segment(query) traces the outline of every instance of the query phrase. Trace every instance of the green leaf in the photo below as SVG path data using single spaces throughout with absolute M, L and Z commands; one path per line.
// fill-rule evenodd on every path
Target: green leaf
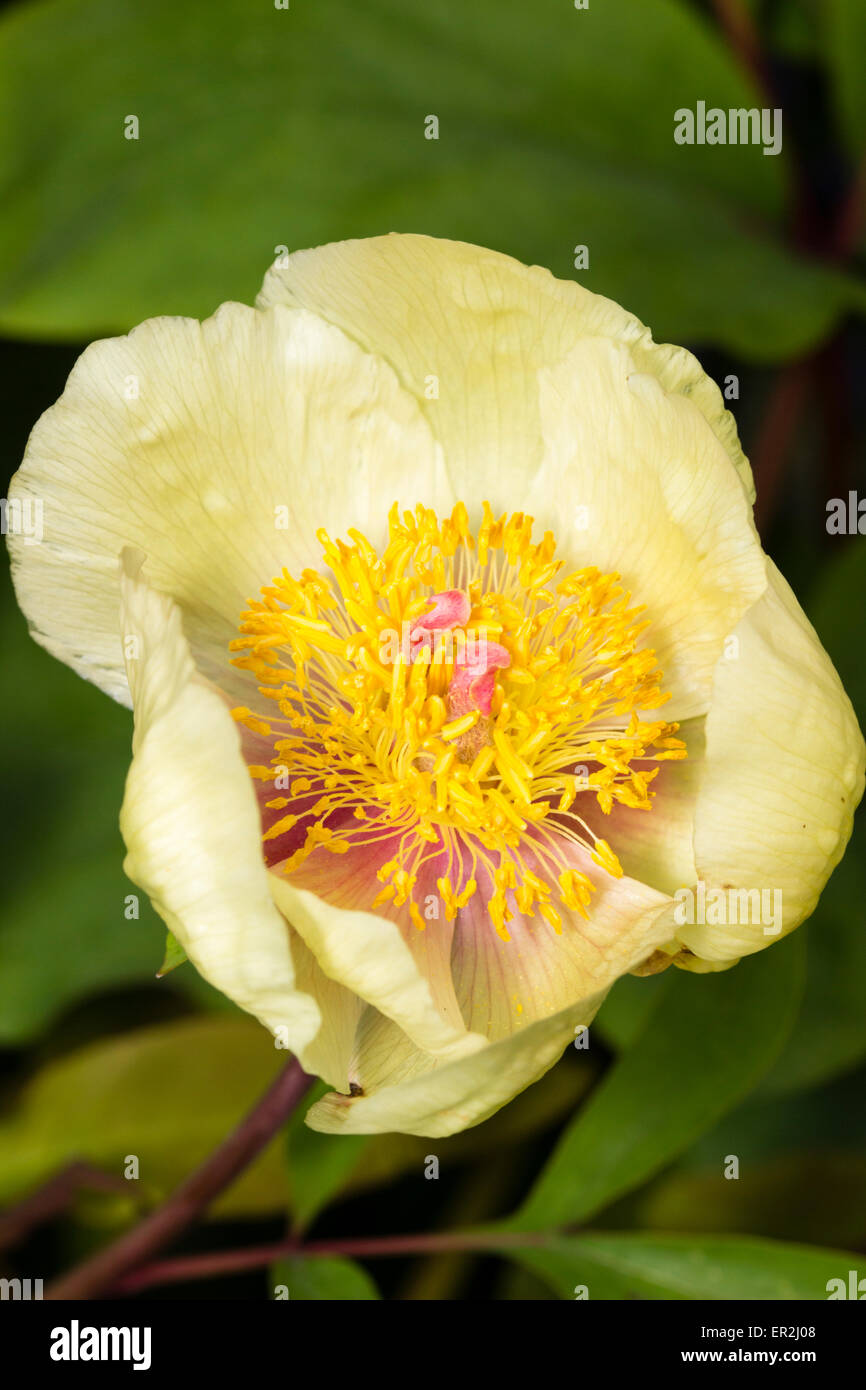
M 0 184 L 7 213 L 0 226 L 0 329 L 10 334 L 92 336 L 158 313 L 205 315 L 227 297 L 250 301 L 276 250 L 402 229 L 480 242 L 571 277 L 576 245 L 589 247 L 586 284 L 619 300 L 652 325 L 659 340 L 718 342 L 752 360 L 771 360 L 807 349 L 865 292 L 838 271 L 784 247 L 786 151 L 767 159 L 760 145 L 677 145 L 673 112 L 701 101 L 727 109 L 763 105 L 714 27 L 679 0 L 614 0 L 579 11 L 563 0 L 537 0 L 533 7 L 437 0 L 407 9 L 402 0 L 296 0 L 286 11 L 236 0 L 159 0 L 118 7 L 113 0 L 49 0 L 12 8 L 0 22 Z M 428 115 L 439 118 L 438 140 L 424 138 Z M 124 138 L 130 115 L 139 121 L 138 139 Z
M 674 973 L 642 1033 L 618 1060 L 564 1134 L 513 1225 L 536 1230 L 584 1220 L 659 1171 L 749 1091 L 771 1064 L 789 1033 L 799 1001 L 803 977 L 803 942 L 795 935 L 723 972 L 705 975 Z
M 297 1126 L 289 1133 L 287 1147 L 288 1171 L 295 1230 L 305 1229 L 315 1218 L 348 1183 L 370 1144 L 370 1136 L 337 1136 L 320 1134 L 304 1126 Z
M 728 1154 L 738 1155 L 752 1163 L 794 1152 L 866 1151 L 866 1109 L 862 1104 L 866 1086 L 866 1068 L 835 1077 L 822 1086 L 803 1091 L 774 1094 L 759 1088 L 742 1104 L 724 1116 L 720 1122 L 705 1133 L 680 1161 L 684 1168 L 699 1169 L 716 1168 L 721 1158 Z
M 643 1030 L 650 1016 L 657 1006 L 661 995 L 669 986 L 670 981 L 667 973 L 646 977 L 626 976 L 617 981 L 605 1001 L 592 1026 L 593 1033 L 598 1035 L 616 1051 L 621 1051 L 630 1046 Z
M 559 1298 L 574 1299 L 576 1286 L 587 1286 L 590 1300 L 634 1298 L 700 1300 L 825 1300 L 828 1280 L 840 1278 L 847 1282 L 849 1268 L 857 1268 L 857 1254 L 735 1236 L 611 1233 L 592 1233 L 580 1237 L 549 1237 L 541 1244 L 509 1249 L 509 1257 L 547 1279 Z
M 17 1106 L 0 1125 L 0 1201 L 14 1200 L 74 1159 L 84 1159 L 122 1178 L 128 1155 L 139 1159 L 139 1179 L 129 1183 L 130 1195 L 153 1202 L 177 1184 L 238 1124 L 287 1061 L 261 1026 L 243 1017 L 211 1016 L 151 1027 L 97 1042 L 45 1067 L 26 1087 Z M 276 1139 L 214 1206 L 215 1214 L 250 1214 L 285 1209 L 288 1193 L 281 1143 Z M 306 1105 L 300 1105 L 295 1121 L 300 1124 Z
M 310 1257 L 285 1259 L 276 1263 L 271 1270 L 271 1282 L 273 1287 L 280 1290 L 280 1297 L 285 1297 L 283 1289 L 287 1290 L 289 1301 L 362 1301 L 377 1300 L 379 1295 L 374 1283 L 365 1270 L 354 1262 L 343 1258 Z
M 188 960 L 186 953 L 171 931 L 167 931 L 166 935 L 165 952 L 163 962 L 157 974 L 160 979 Z

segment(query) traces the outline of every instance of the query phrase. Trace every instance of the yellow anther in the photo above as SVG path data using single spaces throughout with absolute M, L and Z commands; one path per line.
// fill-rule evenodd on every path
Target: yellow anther
M 595 842 L 591 855 L 592 859 L 609 873 L 618 878 L 622 877 L 623 871 L 619 860 L 606 840 L 599 838 Z
M 441 730 L 441 736 L 444 740 L 449 741 L 456 739 L 473 728 L 480 718 L 480 712 L 476 710 L 446 723 Z
M 274 839 L 285 833 L 296 825 L 300 817 L 296 815 L 289 815 L 282 818 L 276 822 L 264 833 L 262 838 L 266 841 Z

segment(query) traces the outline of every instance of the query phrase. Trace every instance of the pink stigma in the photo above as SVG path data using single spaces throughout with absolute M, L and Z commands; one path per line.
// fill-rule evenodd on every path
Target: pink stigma
M 450 711 L 453 717 L 479 710 L 484 716 L 489 716 L 496 678 L 496 670 L 506 668 L 511 664 L 511 657 L 507 650 L 498 643 L 481 639 L 478 656 L 472 663 L 458 664 L 448 690 Z
M 427 632 L 446 631 L 465 624 L 470 616 L 471 606 L 468 595 L 460 590 L 453 589 L 439 592 L 431 596 L 427 601 L 433 606 L 429 611 L 416 619 L 410 635 L 412 641 L 417 640 Z
M 477 711 L 489 717 L 495 685 L 496 670 L 506 668 L 511 664 L 510 654 L 503 646 L 482 637 L 477 639 L 471 654 L 456 662 L 453 676 L 448 688 L 449 712 L 453 717 Z M 448 631 L 465 626 L 471 614 L 471 604 L 468 596 L 464 591 L 453 589 L 431 595 L 428 601 L 432 606 L 429 611 L 415 621 L 410 636 L 412 642 L 424 641 L 430 633 Z

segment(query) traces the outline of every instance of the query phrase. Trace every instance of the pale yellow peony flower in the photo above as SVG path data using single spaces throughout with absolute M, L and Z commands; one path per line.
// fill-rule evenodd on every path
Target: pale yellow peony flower
M 161 317 L 85 351 L 58 403 L 36 424 L 11 497 L 44 503 L 43 543 L 11 537 L 17 595 L 39 643 L 135 712 L 133 755 L 121 817 L 129 875 L 149 896 L 201 974 L 267 1026 L 334 1089 L 307 1117 L 318 1130 L 446 1135 L 483 1120 L 554 1063 L 620 976 L 674 964 L 699 971 L 723 968 L 791 930 L 808 915 L 846 843 L 863 783 L 863 741 L 837 676 L 787 585 L 763 553 L 752 521 L 752 476 L 718 390 L 687 351 L 654 344 L 646 328 L 612 302 L 488 250 L 416 236 L 393 236 L 302 251 L 268 274 L 256 309 L 227 303 L 206 323 Z M 762 892 L 773 905 L 772 918 L 742 907 Z

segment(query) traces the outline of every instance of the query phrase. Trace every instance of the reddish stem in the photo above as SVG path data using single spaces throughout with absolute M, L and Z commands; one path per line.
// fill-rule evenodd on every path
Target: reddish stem
M 837 215 L 836 220 L 828 239 L 828 252 L 832 259 L 843 261 L 850 257 L 856 250 L 866 210 L 866 157 L 864 157 L 854 175 L 846 197 Z
M 306 1243 L 290 1240 L 247 1249 L 188 1256 L 151 1263 L 127 1275 L 113 1286 L 112 1293 L 134 1293 L 150 1286 L 218 1276 L 261 1268 L 281 1258 L 295 1256 L 308 1258 L 330 1256 L 349 1258 L 370 1258 L 455 1251 L 495 1251 L 500 1248 L 544 1243 L 545 1235 L 531 1233 L 494 1233 L 466 1231 L 443 1233 L 399 1235 L 375 1238 L 354 1238 Z
M 149 1259 L 177 1238 L 253 1160 L 272 1138 L 294 1109 L 315 1079 L 305 1074 L 296 1060 L 292 1060 L 249 1114 L 190 1177 L 158 1208 L 130 1231 L 51 1285 L 44 1296 L 49 1299 L 89 1299 L 114 1285 L 131 1270 Z
M 750 13 L 739 0 L 713 0 L 713 6 L 719 23 L 732 49 L 739 59 L 741 64 L 751 75 L 755 83 L 771 100 L 775 100 L 774 86 L 762 53 L 758 31 Z
M 0 1214 L 0 1248 L 12 1246 L 20 1241 L 34 1229 L 55 1217 L 65 1210 L 78 1192 L 85 1190 L 122 1193 L 128 1197 L 131 1190 L 129 1182 L 118 1176 L 105 1173 L 83 1161 L 75 1161 L 54 1175 L 24 1200 Z

